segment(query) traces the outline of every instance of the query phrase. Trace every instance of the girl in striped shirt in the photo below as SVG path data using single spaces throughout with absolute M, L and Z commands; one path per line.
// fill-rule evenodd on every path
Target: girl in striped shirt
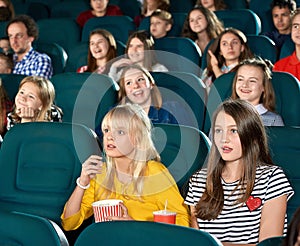
M 273 164 L 269 153 L 266 134 L 260 117 L 254 107 L 247 102 L 238 99 L 223 102 L 216 111 L 213 118 L 212 133 L 213 141 L 206 168 L 201 169 L 192 176 L 189 183 L 189 190 L 185 202 L 190 206 L 192 217 L 192 226 L 208 232 L 215 236 L 225 245 L 255 245 L 259 242 L 269 237 L 284 235 L 286 231 L 286 213 L 287 201 L 294 193 L 284 173 L 280 167 Z

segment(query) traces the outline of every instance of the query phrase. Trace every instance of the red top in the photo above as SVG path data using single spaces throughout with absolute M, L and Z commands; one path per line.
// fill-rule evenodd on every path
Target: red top
M 88 19 L 89 20 L 91 18 L 98 17 L 92 14 L 92 10 L 91 9 L 80 13 L 76 20 L 80 27 L 82 28 Z M 118 6 L 114 5 L 108 5 L 107 8 L 105 16 L 123 15 L 123 14 L 121 10 Z
M 273 71 L 281 71 L 290 73 L 300 80 L 300 62 L 297 57 L 296 54 L 295 50 L 291 55 L 282 59 L 281 59 L 274 64 Z

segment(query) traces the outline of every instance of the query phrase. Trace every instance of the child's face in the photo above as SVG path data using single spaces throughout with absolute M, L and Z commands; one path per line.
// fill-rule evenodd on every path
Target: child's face
M 240 98 L 249 102 L 253 105 L 255 105 L 259 104 L 261 96 L 264 91 L 263 80 L 263 72 L 261 68 L 253 66 L 243 65 L 238 69 L 237 73 L 237 77 L 236 86 L 235 85 L 236 92 L 239 97 Z
M 215 0 L 201 0 L 201 2 L 202 6 L 206 8 L 211 10 L 215 10 L 214 1 Z
M 143 107 L 145 106 L 149 106 L 151 103 L 151 91 L 152 87 L 149 80 L 146 76 L 141 70 L 137 69 L 129 69 L 124 75 L 124 84 L 126 95 L 131 102 L 135 104 L 138 104 Z
M 95 34 L 90 37 L 89 46 L 91 52 L 93 57 L 96 59 L 105 59 L 107 55 L 109 49 L 109 45 L 107 40 L 106 39 L 106 38 L 99 34 Z
M 299 14 L 295 16 L 293 20 L 291 33 L 291 37 L 294 43 L 299 46 L 300 44 L 300 14 Z
M 115 127 L 111 125 L 108 125 L 103 127 L 103 137 L 104 149 L 106 153 L 107 156 L 114 158 L 123 158 L 121 157 L 131 158 L 131 153 L 132 155 L 134 150 L 134 146 L 133 142 L 130 137 L 128 129 L 124 127 Z
M 139 39 L 135 37 L 130 41 L 127 54 L 128 54 L 129 59 L 134 63 L 138 63 L 143 61 L 144 59 L 144 46 L 143 42 Z
M 193 10 L 189 15 L 189 24 L 192 31 L 196 33 L 200 33 L 206 30 L 208 24 L 206 18 L 200 10 Z
M 9 50 L 10 49 L 9 40 L 1 39 L 0 42 L 0 48 L 4 51 L 2 52 L 7 53 Z
M 8 68 L 7 63 L 7 61 L 1 57 L 0 58 L 0 74 L 4 74 L 11 73 L 11 70 L 12 69 Z
M 0 0 L 0 7 L 7 7 L 6 3 L 5 2 Z
M 92 8 L 96 13 L 99 12 L 106 12 L 106 10 L 109 0 L 90 0 L 90 4 Z
M 220 41 L 220 53 L 224 58 L 226 62 L 232 62 L 230 63 L 238 62 L 240 54 L 244 51 L 244 45 L 242 45 L 240 40 L 235 34 L 228 32 L 223 35 Z
M 222 158 L 227 164 L 232 163 L 239 163 L 242 156 L 242 149 L 240 139 L 237 128 L 235 120 L 231 116 L 227 114 L 223 111 L 220 111 L 216 117 L 214 133 L 214 142 Z
M 150 18 L 150 31 L 152 36 L 157 39 L 157 38 L 161 38 L 167 35 L 167 32 L 170 31 L 171 27 L 171 25 L 167 23 L 167 21 L 161 19 L 161 18 L 154 16 Z
M 39 95 L 39 89 L 34 83 L 30 82 L 27 82 L 23 84 L 19 90 L 15 98 L 15 104 L 17 112 L 22 108 L 31 108 L 35 111 L 41 110 L 42 108 L 42 102 Z

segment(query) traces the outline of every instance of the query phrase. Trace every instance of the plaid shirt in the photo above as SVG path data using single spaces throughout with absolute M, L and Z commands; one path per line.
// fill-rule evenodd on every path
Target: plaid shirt
M 21 74 L 29 76 L 34 75 L 40 76 L 44 77 L 48 79 L 53 75 L 53 70 L 51 60 L 49 56 L 45 54 L 42 54 L 36 51 L 31 48 L 30 50 L 21 61 L 17 62 L 17 56 L 18 55 L 14 54 L 14 62 L 15 66 L 13 72 L 15 74 Z

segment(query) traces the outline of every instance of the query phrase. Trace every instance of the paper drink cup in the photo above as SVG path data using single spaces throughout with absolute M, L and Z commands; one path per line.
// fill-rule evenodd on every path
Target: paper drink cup
M 176 212 L 174 212 L 166 210 L 161 210 L 159 211 L 155 211 L 153 212 L 154 218 L 154 222 L 161 222 L 171 224 L 176 224 Z
M 121 207 L 119 204 L 120 202 L 124 202 L 122 200 L 112 199 L 108 199 L 106 200 L 102 200 L 92 203 L 92 207 L 93 207 L 95 221 L 96 223 L 101 222 L 107 221 L 109 220 L 105 217 L 112 216 L 121 216 Z

